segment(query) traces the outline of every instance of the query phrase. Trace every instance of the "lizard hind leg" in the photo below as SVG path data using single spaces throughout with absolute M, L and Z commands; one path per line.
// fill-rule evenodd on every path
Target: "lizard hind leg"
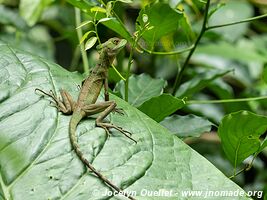
M 96 118 L 96 122 L 95 122 L 97 127 L 100 127 L 104 129 L 108 136 L 110 135 L 110 133 L 109 129 L 111 129 L 112 128 L 117 130 L 125 136 L 130 139 L 136 143 L 137 143 L 136 140 L 135 140 L 131 137 L 132 133 L 128 131 L 123 129 L 123 128 L 118 126 L 111 123 L 103 122 L 104 118 L 109 114 L 114 111 L 116 112 L 120 112 L 116 109 L 116 105 L 115 101 L 106 101 L 104 102 L 87 105 L 83 107 L 83 110 L 86 114 L 88 116 L 98 113 L 100 113 L 98 117 Z
M 55 107 L 60 111 L 65 114 L 71 114 L 74 108 L 75 104 L 75 103 L 72 98 L 72 97 L 68 92 L 64 90 L 60 90 L 60 93 L 62 100 L 58 97 L 55 94 L 51 89 L 49 92 L 49 93 L 42 90 L 38 88 L 36 88 L 35 91 L 38 91 L 47 96 L 51 97 L 54 100 L 50 102 L 52 102 L 54 107 Z
M 119 109 L 116 109 L 116 105 L 115 101 L 109 101 L 110 103 L 110 105 L 97 117 L 96 122 L 96 126 L 104 128 L 105 132 L 106 131 L 108 135 L 109 133 L 109 129 L 112 128 L 116 129 L 117 130 L 125 136 L 130 139 L 136 143 L 137 143 L 136 140 L 135 140 L 131 137 L 132 133 L 128 131 L 123 129 L 123 128 L 118 126 L 111 123 L 109 123 L 103 122 L 103 120 L 109 113 L 113 111 L 118 112 L 119 112 Z
M 116 129 L 117 130 L 125 136 L 130 139 L 136 143 L 138 142 L 131 137 L 132 133 L 126 130 L 125 130 L 121 127 L 115 125 L 111 123 L 97 122 L 96 120 L 96 125 L 99 127 L 103 128 L 106 132 L 109 137 L 110 134 L 109 129 L 112 128 Z

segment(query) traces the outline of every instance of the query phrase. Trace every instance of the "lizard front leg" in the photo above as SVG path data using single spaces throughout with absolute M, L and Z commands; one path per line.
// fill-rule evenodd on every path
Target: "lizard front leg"
M 110 113 L 116 109 L 116 102 L 114 101 L 107 101 L 105 102 L 97 103 L 84 106 L 82 110 L 86 113 L 87 116 L 92 115 L 98 113 L 100 113 L 96 120 L 96 126 L 103 128 L 109 136 L 109 129 L 112 128 L 116 129 L 117 130 L 125 136 L 130 139 L 136 143 L 137 143 L 136 140 L 135 140 L 131 137 L 132 133 L 128 131 L 123 129 L 123 128 L 118 126 L 111 123 L 103 122 L 104 118 Z
M 54 106 L 60 111 L 65 114 L 72 114 L 73 111 L 76 104 L 73 100 L 71 95 L 66 91 L 64 90 L 60 90 L 61 99 L 55 95 L 53 91 L 51 89 L 49 93 L 42 90 L 38 88 L 36 88 L 35 91 L 38 91 L 45 95 L 46 95 L 52 98 L 53 100 Z

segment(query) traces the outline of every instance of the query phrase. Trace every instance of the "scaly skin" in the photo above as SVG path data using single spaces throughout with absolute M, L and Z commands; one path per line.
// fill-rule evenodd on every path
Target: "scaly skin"
M 127 41 L 123 39 L 111 38 L 106 42 L 96 48 L 100 51 L 100 56 L 99 63 L 92 70 L 90 74 L 83 83 L 77 102 L 73 102 L 71 95 L 67 92 L 61 89 L 60 93 L 63 100 L 58 99 L 53 92 L 47 93 L 39 89 L 35 89 L 53 98 L 55 105 L 59 110 L 65 114 L 72 114 L 69 125 L 69 131 L 70 141 L 74 150 L 81 161 L 96 175 L 110 187 L 120 193 L 132 200 L 136 200 L 133 197 L 129 196 L 95 169 L 85 157 L 80 149 L 75 132 L 78 125 L 82 118 L 98 113 L 100 113 L 96 120 L 96 126 L 101 127 L 109 134 L 109 128 L 113 128 L 119 131 L 127 137 L 131 139 L 135 142 L 137 142 L 130 137 L 131 133 L 115 125 L 110 123 L 105 123 L 101 121 L 112 111 L 120 112 L 118 108 L 117 110 L 115 101 L 109 101 L 108 88 L 108 69 L 112 63 L 116 56 L 119 51 L 125 46 Z M 105 102 L 99 103 L 95 103 L 98 97 L 103 86 L 105 90 Z

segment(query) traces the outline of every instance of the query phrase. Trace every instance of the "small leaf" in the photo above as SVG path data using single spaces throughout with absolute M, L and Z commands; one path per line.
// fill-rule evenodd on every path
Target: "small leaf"
M 89 20 L 90 21 L 85 21 L 81 23 L 78 27 L 75 28 L 78 29 L 90 23 L 93 23 L 93 21 Z
M 122 25 L 117 19 L 113 18 L 110 19 L 112 20 L 105 21 L 101 23 L 110 29 L 117 33 L 121 36 L 129 41 L 133 41 L 132 37 L 131 35 L 125 27 L 125 26 Z
M 112 2 L 113 4 L 113 1 L 109 1 L 106 6 L 106 13 L 107 17 L 111 16 L 111 12 L 113 7 Z
M 116 2 L 130 3 L 133 3 L 133 1 L 129 0 L 116 0 Z
M 140 106 L 137 108 L 147 115 L 153 119 L 158 122 L 162 121 L 163 119 L 173 113 L 179 109 L 181 109 L 185 104 L 184 100 L 176 98 L 169 94 L 162 94 L 162 95 L 154 97 L 145 102 Z
M 161 95 L 166 84 L 166 81 L 162 79 L 154 79 L 149 76 L 150 75 L 144 74 L 140 74 L 142 75 L 132 75 L 129 79 L 129 103 L 137 107 L 139 106 L 146 101 L 155 96 Z M 122 97 L 124 98 L 125 96 L 125 85 L 123 81 L 121 81 L 115 86 L 115 91 L 119 91 Z
M 97 12 L 106 13 L 106 9 L 101 7 L 96 6 L 94 7 L 93 7 L 89 10 L 92 12 Z
M 174 9 L 178 7 L 178 5 L 182 3 L 183 0 L 169 0 L 169 3 L 170 7 Z
M 108 21 L 113 19 L 115 18 L 103 18 L 98 21 L 99 23 Z
M 145 14 L 143 14 L 142 17 L 143 22 L 146 23 L 148 22 L 148 16 Z
M 164 119 L 160 124 L 169 129 L 172 133 L 181 138 L 190 137 L 199 137 L 202 133 L 210 131 L 213 124 L 209 120 L 193 115 L 190 114 L 185 116 L 173 115 Z
M 93 47 L 97 40 L 97 37 L 92 37 L 88 39 L 85 45 L 85 50 L 87 50 Z
M 87 38 L 90 33 L 95 33 L 95 31 L 89 31 L 87 32 L 86 32 L 83 36 L 80 41 L 80 44 L 82 44 L 86 38 Z
M 267 117 L 255 114 L 251 112 L 247 111 L 240 111 L 233 113 L 229 114 L 224 117 L 219 127 L 218 132 L 221 139 L 223 149 L 226 155 L 233 164 L 235 168 L 239 164 L 245 159 L 249 156 L 255 153 L 260 149 L 261 143 L 259 137 L 266 131 L 267 127 Z
M 217 11 L 224 6 L 225 6 L 225 3 L 220 3 L 216 5 L 217 6 L 211 9 L 210 10 L 208 14 L 208 18 L 209 18 Z

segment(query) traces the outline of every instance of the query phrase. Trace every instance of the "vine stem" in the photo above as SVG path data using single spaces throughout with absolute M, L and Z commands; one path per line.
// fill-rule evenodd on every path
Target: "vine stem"
M 260 97 L 256 97 L 246 98 L 232 99 L 216 100 L 196 100 L 186 101 L 187 104 L 209 104 L 226 103 L 236 103 L 241 102 L 254 101 L 267 99 L 267 96 L 262 96 Z
M 228 23 L 223 24 L 219 25 L 210 26 L 206 27 L 206 30 L 209 30 L 222 27 L 234 25 L 248 22 L 253 21 L 259 19 L 261 19 L 267 17 L 267 12 L 266 14 L 260 15 L 255 17 L 249 18 L 242 20 L 234 22 Z
M 192 49 L 190 50 L 188 55 L 177 76 L 174 84 L 173 93 L 171 94 L 175 95 L 175 93 L 177 90 L 181 82 L 182 77 L 185 70 L 188 65 L 189 61 L 202 37 L 206 30 L 208 18 L 208 13 L 210 4 L 210 0 L 207 0 L 205 10 L 203 22 L 201 30 L 194 44 Z
M 133 53 L 135 48 L 136 43 L 135 41 L 131 48 L 129 57 L 128 62 L 127 70 L 126 74 L 125 87 L 125 92 L 124 90 L 125 96 L 125 101 L 128 102 L 128 96 L 129 84 L 130 70 L 133 60 L 132 61 L 133 57 Z
M 83 63 L 83 67 L 85 74 L 89 74 L 89 65 L 87 55 L 85 50 L 85 46 L 83 41 L 80 45 L 80 49 L 82 57 Z M 76 8 L 75 9 L 75 19 L 76 27 L 78 27 L 81 23 L 81 16 L 80 9 Z M 78 28 L 80 29 L 76 29 L 77 35 L 80 42 L 83 34 L 82 31 L 82 29 Z
M 192 50 L 194 47 L 194 45 L 192 45 L 183 49 L 175 51 L 161 52 L 152 51 L 145 48 L 139 44 L 138 43 L 138 47 L 143 51 L 150 54 L 159 55 L 174 55 L 179 54 Z
M 243 172 L 246 171 L 250 170 L 253 164 L 256 157 L 257 157 L 257 152 L 253 157 L 250 163 L 248 164 L 242 169 L 237 172 L 234 172 L 234 174 L 227 178 L 232 179 L 234 178 Z

